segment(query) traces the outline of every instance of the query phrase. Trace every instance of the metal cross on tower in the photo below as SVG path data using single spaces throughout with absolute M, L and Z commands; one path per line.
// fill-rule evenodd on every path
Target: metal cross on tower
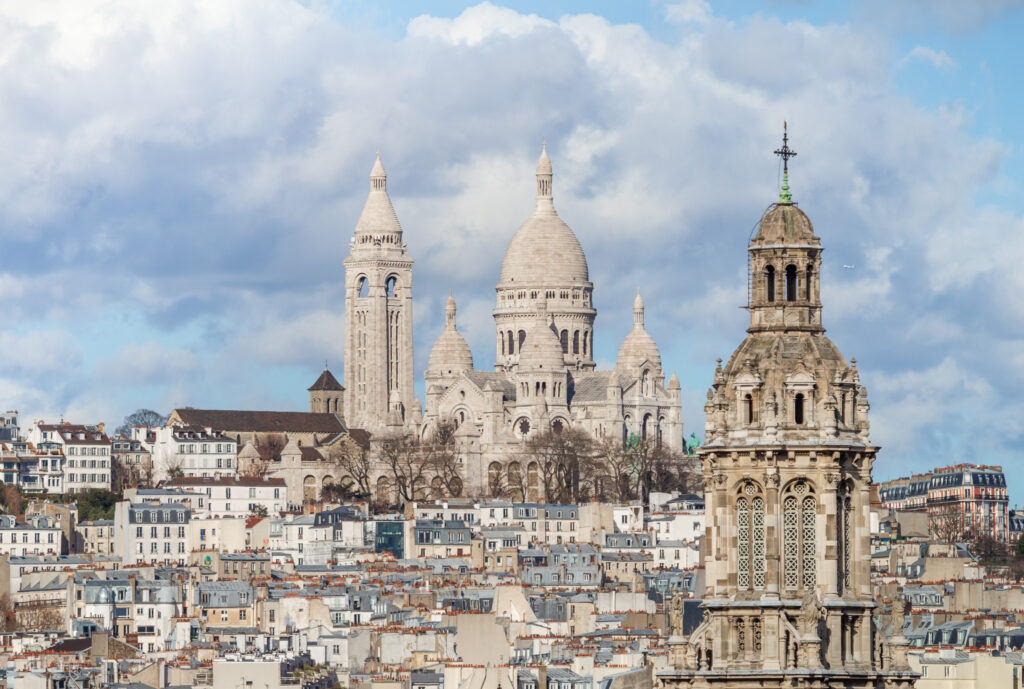
M 780 196 L 780 202 L 787 203 L 792 203 L 792 197 L 789 190 L 788 181 L 788 159 L 797 156 L 797 152 L 789 148 L 788 143 L 788 126 L 784 120 L 784 125 L 783 146 L 773 152 L 782 158 L 784 167 L 783 172 L 783 181 Z

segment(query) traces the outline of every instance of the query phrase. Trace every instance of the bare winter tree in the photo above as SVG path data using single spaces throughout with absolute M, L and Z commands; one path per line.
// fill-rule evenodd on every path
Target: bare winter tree
M 380 439 L 379 451 L 380 459 L 400 500 L 411 501 L 421 497 L 426 486 L 428 471 L 430 467 L 418 442 L 409 434 L 395 434 Z
M 965 527 L 961 505 L 955 501 L 949 503 L 930 507 L 928 511 L 929 532 L 935 541 L 945 544 L 952 544 L 963 541 L 965 533 Z
M 458 454 L 455 442 L 455 429 L 454 424 L 447 422 L 442 422 L 433 431 L 426 440 L 420 443 L 420 448 L 429 473 L 437 480 L 443 493 L 447 496 L 460 496 L 463 485 L 461 474 L 463 468 Z
M 270 469 L 272 463 L 280 460 L 280 455 L 287 443 L 286 437 L 280 433 L 268 433 L 257 437 L 256 449 L 259 454 L 259 459 L 252 459 L 243 466 L 238 466 L 238 474 L 243 477 L 258 478 L 265 476 Z
M 565 428 L 559 430 L 552 429 L 537 434 L 527 441 L 523 454 L 525 462 L 536 461 L 539 468 L 539 476 L 545 500 L 549 502 L 579 502 L 588 498 L 589 486 L 588 481 L 580 482 L 581 475 L 589 475 L 595 458 L 595 444 L 589 435 L 577 429 Z
M 63 629 L 65 624 L 65 611 L 63 606 L 55 605 L 40 601 L 20 606 L 15 609 L 15 615 L 19 629 L 25 631 L 42 631 Z
M 121 425 L 116 428 L 114 432 L 114 436 L 121 435 L 127 438 L 131 436 L 131 429 L 136 426 L 141 427 L 150 427 L 163 426 L 167 421 L 168 417 L 150 409 L 139 409 L 125 417 Z
M 9 632 L 16 631 L 18 627 L 13 604 L 10 596 L 7 592 L 0 596 L 0 632 Z
M 340 442 L 333 444 L 328 451 L 328 461 L 335 462 L 344 474 L 352 479 L 352 493 L 371 496 L 373 487 L 371 480 L 373 466 L 370 457 L 369 447 L 365 447 L 354 441 L 350 443 Z
M 20 491 L 17 487 L 11 484 L 4 484 L 0 489 L 0 506 L 2 506 L 4 514 L 14 515 L 19 521 L 24 518 L 24 510 L 25 500 Z

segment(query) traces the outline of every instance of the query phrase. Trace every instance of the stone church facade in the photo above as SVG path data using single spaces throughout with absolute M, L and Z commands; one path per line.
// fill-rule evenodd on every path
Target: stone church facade
M 707 522 L 702 554 L 707 577 L 702 623 L 684 637 L 680 614 L 672 615 L 671 659 L 674 669 L 660 675 L 664 687 L 910 687 L 916 675 L 909 673 L 902 630 L 902 610 L 892 611 L 894 637 L 885 642 L 873 619 L 877 611 L 871 592 L 869 529 L 871 470 L 879 449 L 869 441 L 869 403 L 854 360 L 848 363 L 822 327 L 820 292 L 821 243 L 807 215 L 794 204 L 785 180 L 780 199 L 765 213 L 748 248 L 751 280 L 748 334 L 723 367 L 720 359 L 706 401 L 706 439 L 699 451 L 704 473 Z M 785 142 L 780 154 L 792 155 Z
M 346 262 L 346 318 L 344 416 L 348 426 L 372 432 L 373 436 L 408 432 L 427 440 L 441 424 L 454 424 L 466 495 L 487 495 L 489 475 L 525 476 L 526 500 L 540 497 L 539 468 L 520 460 L 524 442 L 547 429 L 577 428 L 598 439 L 637 436 L 681 452 L 684 443 L 680 384 L 674 373 L 667 382 L 658 347 L 645 328 L 643 299 L 636 295 L 632 328 L 622 343 L 614 370 L 597 371 L 593 348 L 596 311 L 588 264 L 580 241 L 554 209 L 552 165 L 545 148 L 536 167 L 536 208 L 509 241 L 501 266 L 494 312 L 495 356 L 493 370 L 477 370 L 468 344 L 457 329 L 455 300 L 450 296 L 446 304 L 445 327 L 431 350 L 425 376 L 426 396 L 423 408 L 413 393 L 412 298 L 412 264 L 397 216 L 387 192 L 386 175 L 379 156 L 372 169 L 370 193 L 356 227 Z M 379 487 L 386 494 L 388 477 L 381 473 Z

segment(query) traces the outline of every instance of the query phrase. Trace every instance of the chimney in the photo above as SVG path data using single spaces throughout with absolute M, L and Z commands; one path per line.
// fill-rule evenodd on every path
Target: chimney
M 545 665 L 538 666 L 537 674 L 538 680 L 537 685 L 537 689 L 547 689 L 547 666 Z

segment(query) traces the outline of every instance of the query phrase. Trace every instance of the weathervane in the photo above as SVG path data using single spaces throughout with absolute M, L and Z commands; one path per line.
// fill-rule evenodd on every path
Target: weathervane
M 781 148 L 774 151 L 774 154 L 781 157 L 784 165 L 783 176 L 783 181 L 780 196 L 780 202 L 787 203 L 792 203 L 792 198 L 788 184 L 788 159 L 797 156 L 797 152 L 789 148 L 788 143 L 788 126 L 784 120 L 784 127 L 783 144 Z

